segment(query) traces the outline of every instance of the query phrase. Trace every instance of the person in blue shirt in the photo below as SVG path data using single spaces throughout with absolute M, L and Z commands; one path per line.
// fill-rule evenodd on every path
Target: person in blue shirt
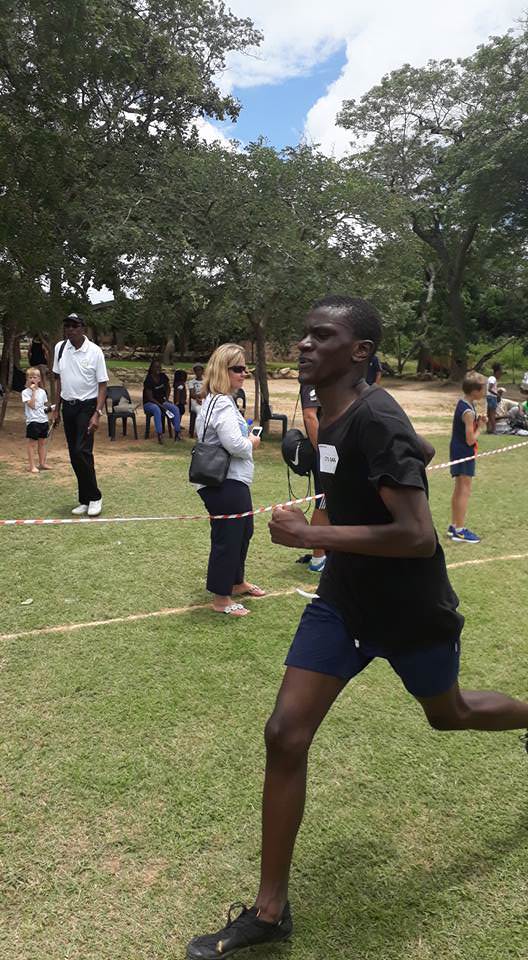
M 482 424 L 486 422 L 486 417 L 479 417 L 474 404 L 483 398 L 486 385 L 486 378 L 475 371 L 468 371 L 462 383 L 463 396 L 458 402 L 454 413 L 450 446 L 450 461 L 474 456 L 477 451 L 477 442 Z M 450 471 L 455 483 L 451 504 L 451 522 L 447 531 L 453 542 L 480 543 L 480 537 L 464 526 L 476 465 L 475 458 L 451 466 Z

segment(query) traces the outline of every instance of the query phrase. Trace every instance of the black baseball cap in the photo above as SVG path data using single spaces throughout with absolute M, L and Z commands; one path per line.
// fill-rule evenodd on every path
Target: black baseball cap
M 78 313 L 73 312 L 66 317 L 63 321 L 64 325 L 77 326 L 84 326 L 85 322 L 83 318 L 77 314 Z

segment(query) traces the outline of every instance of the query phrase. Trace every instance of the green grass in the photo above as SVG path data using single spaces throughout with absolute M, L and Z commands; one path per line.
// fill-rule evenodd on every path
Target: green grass
M 295 595 L 251 602 L 251 618 L 237 623 L 204 610 L 178 616 L 0 642 L 0 743 L 2 899 L 0 938 L 2 960 L 152 960 L 182 957 L 189 936 L 218 926 L 231 899 L 252 899 L 258 874 L 260 797 L 264 759 L 261 729 L 273 705 L 285 653 L 304 603 Z M 426 727 L 420 713 L 386 665 L 378 661 L 349 686 L 321 729 L 312 751 L 308 802 L 292 875 L 291 897 L 297 931 L 292 944 L 259 955 L 292 960 L 517 960 L 526 957 L 527 762 L 515 735 L 438 734 Z M 206 522 L 2 529 L 2 633 L 204 602 L 203 575 L 208 554 Z M 527 696 L 525 669 L 528 562 L 523 559 L 451 571 L 466 617 L 462 679 L 470 687 L 489 686 Z M 116 442 L 113 464 L 100 472 L 107 515 L 200 512 L 201 504 L 185 479 L 189 445 L 156 449 Z M 476 548 L 446 544 L 447 562 L 528 552 L 523 520 L 528 507 L 524 450 L 480 461 L 468 520 L 484 539 Z M 2 516 L 68 516 L 74 486 L 57 473 L 36 478 L 16 476 L 4 464 L 0 471 Z M 259 518 L 250 554 L 249 575 L 271 591 L 307 583 L 309 575 L 293 562 L 297 553 L 270 545 L 265 518 Z M 256 505 L 287 498 L 277 443 L 264 445 L 259 454 L 254 495 Z M 431 475 L 431 501 L 439 531 L 447 522 L 451 482 L 445 470 Z M 447 438 L 434 436 L 438 460 L 447 458 Z M 508 442 L 484 437 L 480 450 Z M 125 471 L 120 453 L 133 464 Z

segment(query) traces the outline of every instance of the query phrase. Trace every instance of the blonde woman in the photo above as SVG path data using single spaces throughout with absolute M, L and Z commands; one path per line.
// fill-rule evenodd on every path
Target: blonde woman
M 219 346 L 211 357 L 205 371 L 202 390 L 203 401 L 198 414 L 196 425 L 198 439 L 213 444 L 219 444 L 230 454 L 231 458 L 226 478 L 219 487 L 199 486 L 198 491 L 209 514 L 241 513 L 252 510 L 250 487 L 253 479 L 253 453 L 260 443 L 260 438 L 249 433 L 248 425 L 237 408 L 234 396 L 242 385 L 247 373 L 244 352 L 240 346 L 230 343 Z M 264 595 L 264 591 L 246 580 L 244 569 L 250 540 L 253 534 L 253 517 L 232 520 L 211 521 L 211 546 L 207 577 L 207 589 L 214 594 L 213 609 L 218 612 L 234 616 L 246 616 L 250 611 L 234 599 L 245 595 L 260 597 Z

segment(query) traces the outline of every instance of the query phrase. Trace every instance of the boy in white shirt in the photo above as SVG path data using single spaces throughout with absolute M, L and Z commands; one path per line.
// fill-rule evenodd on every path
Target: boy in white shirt
M 26 373 L 26 388 L 22 391 L 21 398 L 24 406 L 29 467 L 29 472 L 36 474 L 41 470 L 49 470 L 50 468 L 46 463 L 46 439 L 48 435 L 49 427 L 47 409 L 48 400 L 46 392 L 41 386 L 41 375 L 38 367 L 29 367 Z M 35 457 L 38 451 L 38 467 L 36 466 Z

